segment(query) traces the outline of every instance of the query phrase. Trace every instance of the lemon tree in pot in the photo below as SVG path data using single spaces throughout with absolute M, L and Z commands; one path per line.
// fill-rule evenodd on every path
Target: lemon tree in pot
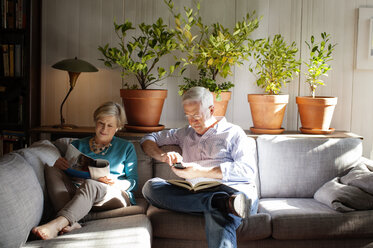
M 298 50 L 294 41 L 291 45 L 287 45 L 282 36 L 279 33 L 272 38 L 262 39 L 254 41 L 254 49 L 253 56 L 256 62 L 255 66 L 250 66 L 249 70 L 257 76 L 256 84 L 263 89 L 268 94 L 248 94 L 248 100 L 250 107 L 254 127 L 249 128 L 254 133 L 275 134 L 281 133 L 285 130 L 281 126 L 289 96 L 280 94 L 282 86 L 284 86 L 292 80 L 294 76 L 298 74 L 300 62 L 296 57 Z
M 330 35 L 324 32 L 321 35 L 321 41 L 316 43 L 314 36 L 312 35 L 309 42 L 305 42 L 310 52 L 308 61 L 303 63 L 307 66 L 307 72 L 305 73 L 306 79 L 306 83 L 309 85 L 311 96 L 296 97 L 296 102 L 298 106 L 302 127 L 300 129 L 302 133 L 317 134 L 326 134 L 331 133 L 335 130 L 329 126 L 331 122 L 335 107 L 337 103 L 337 97 L 325 96 L 316 96 L 316 91 L 317 87 L 325 84 L 321 78 L 321 77 L 326 76 L 331 67 L 328 63 L 332 60 L 332 52 L 337 44 L 331 44 L 330 39 Z
M 176 13 L 172 0 L 164 0 L 168 6 L 175 19 L 175 28 L 176 36 L 179 42 L 179 49 L 182 53 L 178 60 L 182 63 L 184 69 L 188 66 L 192 66 L 198 70 L 199 74 L 198 78 L 190 78 L 184 77 L 184 84 L 179 86 L 179 93 L 181 96 L 184 92 L 192 87 L 199 86 L 207 88 L 214 94 L 215 100 L 215 111 L 214 115 L 224 116 L 226 111 L 228 102 L 231 96 L 230 89 L 235 85 L 229 81 L 225 81 L 228 75 L 232 75 L 232 66 L 239 65 L 249 56 L 251 49 L 250 34 L 259 26 L 259 18 L 255 18 L 255 13 L 246 15 L 242 21 L 237 21 L 233 29 L 229 29 L 218 23 L 208 25 L 204 24 L 199 13 L 200 5 L 198 2 L 196 9 L 188 8 L 184 8 L 186 13 Z
M 157 83 L 174 73 L 175 69 L 179 66 L 180 62 L 173 64 L 168 68 L 158 66 L 161 58 L 175 50 L 177 46 L 174 33 L 164 23 L 160 17 L 154 24 L 147 24 L 141 23 L 138 27 L 140 31 L 138 35 L 133 36 L 131 40 L 127 40 L 126 37 L 129 31 L 135 29 L 130 21 L 126 21 L 122 24 L 114 23 L 115 32 L 119 40 L 118 47 L 111 47 L 107 44 L 98 48 L 103 56 L 102 60 L 107 67 L 112 68 L 118 66 L 122 68 L 122 77 L 125 78 L 130 75 L 134 75 L 138 83 L 132 86 L 125 82 L 120 92 L 123 102 L 127 118 L 126 129 L 133 131 L 141 131 L 146 132 L 160 130 L 164 128 L 159 122 L 165 98 L 167 97 L 167 90 L 160 90 L 148 89 L 148 87 Z

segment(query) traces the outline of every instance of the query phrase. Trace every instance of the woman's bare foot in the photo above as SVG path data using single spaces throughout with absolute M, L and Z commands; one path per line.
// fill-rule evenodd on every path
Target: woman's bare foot
M 68 220 L 64 217 L 60 216 L 55 219 L 43 225 L 36 227 L 33 228 L 32 231 L 35 235 L 44 240 L 52 239 L 53 238 L 57 237 L 58 233 L 69 224 Z
M 75 229 L 78 229 L 82 227 L 78 222 L 75 222 L 75 223 L 70 226 L 70 225 L 67 226 L 63 228 L 62 229 L 59 233 L 59 234 L 63 234 L 71 231 Z

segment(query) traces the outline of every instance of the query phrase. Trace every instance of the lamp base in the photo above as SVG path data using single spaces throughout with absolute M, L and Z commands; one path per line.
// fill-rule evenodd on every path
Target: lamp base
M 57 124 L 59 125 L 54 125 L 53 128 L 67 129 L 71 129 L 70 130 L 78 127 L 78 126 L 71 124 Z

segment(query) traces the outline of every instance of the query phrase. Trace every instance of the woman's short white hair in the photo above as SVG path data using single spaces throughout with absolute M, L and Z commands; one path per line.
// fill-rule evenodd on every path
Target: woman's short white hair
M 202 87 L 195 87 L 191 88 L 182 95 L 182 101 L 183 105 L 186 104 L 193 102 L 198 102 L 201 104 L 201 108 L 203 112 L 204 112 L 208 111 L 209 107 L 214 105 L 213 100 L 213 96 L 211 92 L 206 88 Z
M 126 118 L 123 107 L 119 104 L 114 102 L 105 102 L 96 109 L 93 114 L 94 122 L 96 122 L 102 117 L 109 116 L 113 116 L 115 117 L 117 121 L 117 125 L 118 129 L 121 129 L 124 125 L 126 121 Z

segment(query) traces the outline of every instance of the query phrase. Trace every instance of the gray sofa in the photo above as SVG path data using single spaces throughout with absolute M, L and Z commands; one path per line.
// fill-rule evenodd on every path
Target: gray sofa
M 335 138 L 292 138 L 280 135 L 276 136 L 264 135 L 253 141 L 257 148 L 258 189 L 260 195 L 259 212 L 245 220 L 238 229 L 238 247 L 349 247 L 373 247 L 373 210 L 353 211 L 342 213 L 333 209 L 333 200 L 327 202 L 314 198 L 315 193 L 320 191 L 324 185 L 334 179 L 347 174 L 351 169 L 363 164 L 372 169 L 373 162 L 362 157 L 362 143 L 360 139 L 354 138 L 339 139 Z M 33 240 L 29 234 L 32 227 L 52 217 L 54 213 L 47 197 L 43 174 L 43 167 L 51 165 L 60 154 L 64 154 L 69 139 L 58 139 L 54 144 L 47 141 L 40 141 L 25 149 L 19 150 L 0 159 L 0 230 L 0 247 L 138 247 L 160 247 L 165 248 L 206 247 L 203 216 L 197 215 L 189 215 L 156 208 L 148 205 L 142 197 L 140 189 L 136 194 L 138 205 L 104 212 L 92 212 L 86 217 L 82 228 L 48 241 Z M 146 180 L 152 177 L 177 178 L 165 164 L 153 160 L 143 153 L 137 140 L 133 140 L 138 156 L 139 184 L 141 188 Z M 176 146 L 163 147 L 164 151 L 179 150 Z

